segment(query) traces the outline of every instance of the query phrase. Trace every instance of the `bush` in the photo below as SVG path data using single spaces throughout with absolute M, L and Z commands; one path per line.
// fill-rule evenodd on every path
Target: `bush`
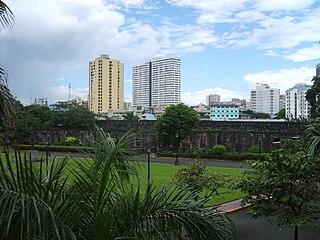
M 76 145 L 78 143 L 78 139 L 76 137 L 70 136 L 65 139 L 65 144 L 69 146 L 72 145 Z
M 224 155 L 226 152 L 226 147 L 223 145 L 215 145 L 213 148 L 213 152 L 211 152 L 215 155 Z
M 247 152 L 252 153 L 260 153 L 261 152 L 261 148 L 260 150 L 259 146 L 253 145 L 251 146 L 247 149 Z

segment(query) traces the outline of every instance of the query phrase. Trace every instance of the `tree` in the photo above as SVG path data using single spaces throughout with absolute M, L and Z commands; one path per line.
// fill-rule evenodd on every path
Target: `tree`
M 313 84 L 311 88 L 311 89 L 308 90 L 306 96 L 306 100 L 310 103 L 311 107 L 311 118 L 313 118 L 320 117 L 320 79 L 318 76 L 314 76 L 312 80 Z
M 124 120 L 137 121 L 139 120 L 139 117 L 136 115 L 135 115 L 133 111 L 129 111 L 131 112 L 126 112 L 124 116 L 123 117 Z
M 319 193 L 319 189 L 318 184 L 319 180 L 319 161 L 312 160 L 309 156 L 305 156 L 301 153 L 293 154 L 289 154 L 282 150 L 273 151 L 271 158 L 266 161 L 251 161 L 249 162 L 253 169 L 245 171 L 238 186 L 245 195 L 244 202 L 254 204 L 250 212 L 254 218 L 263 215 L 270 216 L 274 211 L 279 210 L 278 215 L 275 221 L 278 225 L 287 225 L 294 228 L 294 239 L 298 240 L 298 227 L 308 222 L 315 221 L 319 216 L 315 206 L 312 202 Z
M 316 118 L 312 120 L 307 127 L 306 132 L 306 138 L 308 142 L 308 152 L 311 156 L 312 159 L 315 159 L 318 155 L 319 157 L 320 149 L 320 118 Z M 319 174 L 320 176 L 320 171 Z
M 277 114 L 277 119 L 285 119 L 286 117 L 286 112 L 285 108 L 281 109 Z
M 191 108 L 181 103 L 176 105 L 171 105 L 166 108 L 164 114 L 157 118 L 156 124 L 157 138 L 159 143 L 165 145 L 165 146 L 176 145 L 178 146 L 181 141 L 192 132 L 192 129 L 198 125 L 200 120 L 196 112 Z
M 187 187 L 190 191 L 195 193 L 198 199 L 201 192 L 205 191 L 205 196 L 208 197 L 219 194 L 218 189 L 226 185 L 228 180 L 226 175 L 222 173 L 206 173 L 206 167 L 202 165 L 202 160 L 195 160 L 194 163 L 180 169 L 174 174 L 174 179 L 181 188 Z
M 90 161 L 75 161 L 70 167 L 67 159 L 52 162 L 46 166 L 42 160 L 37 166 L 25 156 L 16 155 L 15 161 L 11 162 L 8 152 L 0 162 L 0 209 L 1 220 L 0 229 L 0 239 L 114 239 L 159 239 L 180 238 L 185 235 L 191 239 L 215 239 L 224 240 L 235 239 L 231 223 L 226 216 L 211 208 L 201 207 L 208 199 L 195 200 L 195 195 L 184 189 L 178 189 L 171 184 L 160 187 L 151 186 L 143 194 L 141 188 L 131 181 L 134 177 L 138 178 L 136 166 L 129 162 L 131 154 L 127 146 L 132 141 L 132 136 L 126 136 L 115 145 L 103 132 L 97 131 L 98 140 L 91 145 L 96 150 Z
M 8 76 L 4 69 L 0 67 L 0 127 L 3 128 L 11 127 L 15 126 L 16 118 L 15 110 L 14 99 L 9 89 L 7 84 L 8 82 Z M 2 1 L 0 0 L 0 21 L 3 28 L 9 28 L 11 27 L 14 20 L 14 16 L 12 12 L 8 6 Z

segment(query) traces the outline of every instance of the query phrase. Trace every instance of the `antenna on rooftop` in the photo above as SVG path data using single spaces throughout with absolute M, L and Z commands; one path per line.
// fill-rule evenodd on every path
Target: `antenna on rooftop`
M 70 100 L 71 92 L 71 83 L 68 83 L 68 99 L 70 102 L 71 98 Z

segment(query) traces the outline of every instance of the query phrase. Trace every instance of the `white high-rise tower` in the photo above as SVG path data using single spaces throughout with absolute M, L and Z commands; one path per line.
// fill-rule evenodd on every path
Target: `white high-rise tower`
M 133 74 L 132 78 L 133 82 L 132 105 L 133 107 L 140 106 L 168 106 L 168 105 L 180 103 L 181 99 L 181 63 L 180 59 L 174 58 L 167 58 L 163 59 L 154 59 L 148 62 L 138 66 L 133 66 Z

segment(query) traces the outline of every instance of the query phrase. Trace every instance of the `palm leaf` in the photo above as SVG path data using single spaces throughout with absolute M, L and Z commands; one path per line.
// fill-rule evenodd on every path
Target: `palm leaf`
M 5 28 L 6 27 L 11 28 L 14 20 L 14 16 L 12 12 L 8 6 L 2 1 L 0 0 L 0 21 L 1 25 Z

